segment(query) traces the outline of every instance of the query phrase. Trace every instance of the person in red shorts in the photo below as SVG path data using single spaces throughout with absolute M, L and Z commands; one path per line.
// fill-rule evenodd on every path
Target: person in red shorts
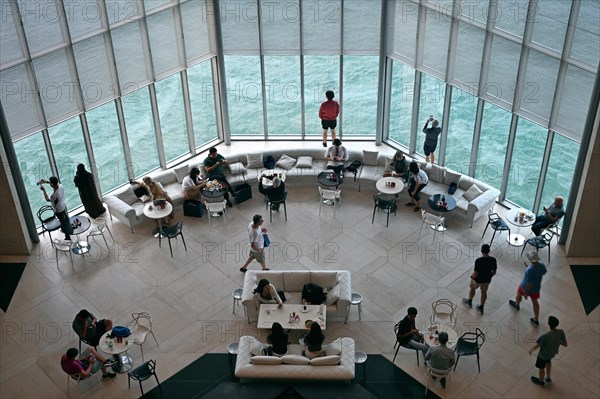
M 323 130 L 323 147 L 327 147 L 327 143 L 328 129 L 331 129 L 332 140 L 336 140 L 336 133 L 335 129 L 337 125 L 337 117 L 339 114 L 340 107 L 337 101 L 333 100 L 334 96 L 334 92 L 330 90 L 326 91 L 326 96 L 327 100 L 322 103 L 320 107 L 319 114 Z
M 530 320 L 535 326 L 539 326 L 539 322 L 538 318 L 539 314 L 539 304 L 538 300 L 540 296 L 541 285 L 542 277 L 547 271 L 546 267 L 540 260 L 538 253 L 536 251 L 532 251 L 527 254 L 527 258 L 531 261 L 531 264 L 527 266 L 524 277 L 518 288 L 515 300 L 509 300 L 509 305 L 519 311 L 521 299 L 530 297 L 533 305 L 534 315 Z

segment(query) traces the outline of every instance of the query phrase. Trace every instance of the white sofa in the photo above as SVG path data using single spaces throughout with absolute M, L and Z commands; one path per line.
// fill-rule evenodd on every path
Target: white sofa
M 301 380 L 312 380 L 343 381 L 350 382 L 355 376 L 355 340 L 345 336 L 328 345 L 339 345 L 340 354 L 327 357 L 317 358 L 310 360 L 300 355 L 302 350 L 299 344 L 288 345 L 288 354 L 281 357 L 275 356 L 255 356 L 252 352 L 258 354 L 264 345 L 255 338 L 250 336 L 242 336 L 239 343 L 235 371 L 235 376 L 244 382 L 254 379 Z M 328 363 L 340 363 L 319 365 L 324 361 Z M 327 346 L 323 347 L 327 352 Z M 339 359 L 333 358 L 339 355 Z
M 259 280 L 264 278 L 274 285 L 278 291 L 284 291 L 288 297 L 286 303 L 297 304 L 302 304 L 301 294 L 304 284 L 311 282 L 339 295 L 339 297 L 335 303 L 327 306 L 327 320 L 347 318 L 351 299 L 351 275 L 349 271 L 345 270 L 321 270 L 315 271 L 307 270 L 249 271 L 245 273 L 242 296 L 242 303 L 245 308 L 249 323 L 258 320 L 258 315 L 260 303 L 256 299 L 253 291 L 258 284 Z

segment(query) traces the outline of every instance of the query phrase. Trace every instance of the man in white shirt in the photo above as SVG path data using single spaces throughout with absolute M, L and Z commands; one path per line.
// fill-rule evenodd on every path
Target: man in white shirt
M 64 187 L 59 182 L 57 177 L 53 176 L 46 180 L 40 180 L 39 184 L 46 201 L 50 202 L 53 209 L 61 225 L 61 229 L 65 235 L 65 240 L 70 240 L 70 235 L 73 234 L 73 231 L 69 218 L 64 195 Z M 49 197 L 43 184 L 50 184 L 54 191 Z
M 348 153 L 345 147 L 341 145 L 342 143 L 340 139 L 335 139 L 333 142 L 333 146 L 329 147 L 326 154 L 325 159 L 328 160 L 327 168 L 336 170 L 337 169 L 343 170 L 344 164 L 348 159 L 349 157 Z
M 245 264 L 240 269 L 241 273 L 245 273 L 250 263 L 255 259 L 261 264 L 263 270 L 269 270 L 266 266 L 264 251 L 264 238 L 263 234 L 266 234 L 268 230 L 261 226 L 264 222 L 264 221 L 261 215 L 255 214 L 252 221 L 249 225 L 248 228 L 250 247 L 249 257 Z

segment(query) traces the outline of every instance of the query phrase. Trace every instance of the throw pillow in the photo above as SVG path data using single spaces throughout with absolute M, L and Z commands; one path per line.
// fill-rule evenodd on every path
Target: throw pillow
M 259 169 L 263 168 L 263 154 L 261 153 L 251 153 L 247 154 L 247 168 L 252 168 Z
M 457 186 L 461 177 L 461 174 L 453 172 L 449 170 L 446 170 L 446 173 L 444 177 L 443 184 L 448 185 L 448 186 L 452 183 L 456 183 Z
M 265 346 L 266 345 L 258 341 L 256 341 L 252 343 L 250 349 L 250 353 L 254 356 L 258 356 L 262 355 L 262 351 Z
M 276 166 L 277 166 L 285 170 L 288 170 L 292 168 L 296 162 L 296 159 L 293 158 L 285 154 L 282 154 L 282 155 L 278 161 L 276 162 Z
M 246 173 L 247 171 L 246 167 L 244 166 L 242 162 L 236 162 L 234 163 L 229 165 L 229 169 L 231 174 L 233 175 L 237 175 Z
M 364 165 L 377 166 L 378 164 L 378 151 L 369 151 L 363 150 L 363 163 Z
M 311 362 L 310 361 L 309 359 L 303 356 L 297 355 L 285 355 L 281 357 L 281 362 L 285 364 L 300 365 L 307 365 Z
M 333 356 L 328 356 L 313 358 L 310 362 L 311 365 L 315 366 L 336 365 L 340 363 L 340 356 L 338 355 L 331 355 Z
M 312 168 L 312 162 L 313 160 L 311 156 L 300 156 L 297 161 L 296 167 L 299 168 Z
M 181 184 L 186 175 L 188 175 L 191 168 L 187 164 L 183 164 L 175 167 L 174 170 L 175 173 L 177 178 L 177 182 Z
M 341 354 L 341 342 L 340 337 L 324 347 L 324 349 L 326 356 L 339 355 Z
M 126 188 L 122 193 L 116 194 L 116 197 L 120 199 L 127 204 L 130 205 L 134 204 L 136 202 L 141 199 L 135 195 L 133 185 L 130 185 L 132 186 Z M 138 184 L 137 187 L 141 187 Z
M 318 285 L 325 289 L 331 289 L 337 285 L 338 277 L 337 272 L 327 271 L 312 271 L 311 273 L 310 282 Z
M 479 196 L 484 193 L 474 184 L 463 194 L 463 198 L 470 202 L 477 198 Z
M 327 294 L 325 303 L 327 306 L 332 305 L 339 299 L 340 293 L 340 285 L 337 285 L 330 290 L 329 290 Z
M 277 365 L 282 363 L 282 359 L 278 357 L 274 356 L 254 356 L 250 359 L 252 364 L 263 365 Z

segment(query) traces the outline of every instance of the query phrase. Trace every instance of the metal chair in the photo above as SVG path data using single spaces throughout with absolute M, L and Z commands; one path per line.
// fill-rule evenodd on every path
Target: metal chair
M 104 230 L 108 231 L 110 235 L 113 242 L 114 242 L 114 238 L 108 227 L 104 218 L 97 218 L 92 225 L 91 229 L 87 236 L 88 247 L 90 239 L 98 236 L 102 236 L 108 250 L 110 250 L 108 243 L 104 235 Z
M 161 227 L 162 233 L 163 234 L 159 234 L 159 246 L 160 248 L 163 235 L 168 239 L 171 256 L 172 258 L 173 255 L 171 243 L 171 239 L 176 238 L 180 235 L 182 237 L 182 241 L 185 249 L 187 252 L 187 248 L 184 237 L 182 233 L 182 222 L 178 222 L 176 225 L 169 227 Z
M 211 225 L 212 214 L 214 213 L 218 213 L 223 215 L 223 217 L 225 225 L 226 225 L 226 208 L 227 202 L 228 201 L 224 200 L 221 202 L 210 203 L 206 201 L 205 200 L 205 205 L 207 210 L 207 214 L 209 222 L 209 229 Z
M 498 215 L 499 214 L 491 211 L 493 210 L 488 210 L 488 221 L 482 235 L 482 239 L 487 229 L 490 225 L 494 231 L 494 232 L 490 241 L 490 245 L 491 245 L 495 236 L 496 232 L 508 231 L 509 236 L 510 234 L 510 229 L 508 225 L 505 220 Z
M 443 225 L 445 221 L 445 218 L 441 216 L 437 216 L 427 212 L 422 209 L 422 222 L 419 234 L 419 238 L 420 240 L 423 225 L 427 225 L 433 227 L 434 232 L 433 234 L 433 238 L 432 242 L 436 241 L 435 240 L 435 234 L 437 230 L 438 226 Z
M 467 332 L 462 335 L 458 340 L 455 350 L 457 355 L 456 362 L 454 366 L 454 371 L 461 356 L 467 356 L 476 355 L 477 357 L 478 370 L 480 373 L 480 368 L 479 351 L 481 347 L 485 341 L 486 337 L 484 333 L 478 328 L 476 328 L 475 332 Z
M 403 347 L 407 349 L 413 350 L 416 352 L 417 362 L 417 366 L 419 366 L 419 350 L 409 346 L 400 343 L 398 339 L 398 333 L 400 322 L 398 322 L 394 327 L 394 331 L 396 338 L 396 342 L 394 346 L 395 350 L 396 348 L 395 354 L 393 360 L 393 364 L 394 362 L 400 347 Z
M 448 383 L 450 374 L 453 370 L 452 366 L 449 369 L 445 370 L 441 370 L 432 368 L 428 363 L 427 365 L 427 381 L 426 385 L 425 396 L 427 395 L 428 389 L 429 384 L 431 377 L 438 378 L 445 378 L 446 380 L 446 384 Z M 445 399 L 446 390 L 444 390 L 444 397 Z
M 341 189 L 331 190 L 323 189 L 319 186 L 318 186 L 320 197 L 319 217 L 321 214 L 321 209 L 324 201 L 331 201 L 333 206 L 334 212 L 334 218 L 335 216 L 335 209 L 336 205 L 341 205 Z
M 536 251 L 547 246 L 548 248 L 548 262 L 550 262 L 550 245 L 553 235 L 549 232 L 545 232 L 539 236 L 534 237 L 527 240 L 524 243 L 521 255 L 522 255 L 527 245 L 530 245 L 536 248 Z
M 139 345 L 141 350 L 142 359 L 144 362 L 143 346 L 148 334 L 151 334 L 155 341 L 158 346 L 159 344 L 152 330 L 152 318 L 148 313 L 144 312 L 139 312 L 135 313 L 132 313 L 132 319 L 127 325 L 131 332 L 131 337 L 134 341 L 134 344 Z
M 80 373 L 77 373 L 73 374 L 67 374 L 67 385 L 68 397 L 70 397 L 70 381 L 73 380 L 77 381 L 78 391 L 80 390 L 80 381 L 87 378 L 83 377 Z M 102 382 L 100 378 L 97 373 L 94 373 L 90 375 L 93 375 L 97 379 L 101 386 L 103 386 Z
M 558 219 L 560 220 L 553 224 L 551 224 L 544 229 L 544 231 L 550 233 L 552 236 L 552 238 L 556 237 L 557 239 L 556 238 L 557 244 L 561 233 L 560 222 L 563 219 Z
M 73 254 L 72 250 L 76 242 L 68 240 L 63 240 L 55 238 L 51 242 L 55 250 L 55 253 L 57 269 L 59 269 L 58 256 L 59 258 L 59 252 L 69 253 L 71 264 L 73 269 L 73 258 L 72 254 Z
M 60 229 L 60 222 L 56 216 L 53 208 L 49 205 L 44 205 L 37 211 L 37 216 L 41 223 L 42 231 L 42 235 L 45 236 L 46 230 L 49 234 L 49 237 L 52 242 L 51 232 Z
M 270 222 L 272 222 L 273 206 L 274 205 L 279 205 L 283 204 L 284 208 L 285 219 L 287 222 L 287 210 L 286 206 L 287 192 L 284 192 L 284 194 L 283 199 L 277 200 L 272 200 L 267 197 L 266 198 L 266 209 L 268 208 L 270 212 Z
M 157 382 L 159 388 L 162 393 L 162 388 L 156 374 L 156 363 L 154 360 L 150 360 L 144 363 L 133 370 L 128 372 L 128 387 L 130 388 L 131 379 L 138 380 L 142 396 L 144 395 L 143 387 L 142 386 L 142 382 L 154 376 Z
M 374 219 L 375 215 L 377 209 L 381 210 L 386 211 L 387 215 L 386 226 L 387 228 L 389 225 L 389 216 L 392 210 L 396 216 L 396 199 L 390 199 L 382 198 L 376 195 L 373 195 L 374 205 L 372 220 L 372 224 L 374 223 Z
M 457 308 L 457 305 L 447 299 L 440 299 L 432 302 L 432 313 L 430 317 L 430 321 L 431 325 L 438 324 L 443 324 L 451 326 L 453 329 L 456 324 L 456 316 L 455 312 Z

